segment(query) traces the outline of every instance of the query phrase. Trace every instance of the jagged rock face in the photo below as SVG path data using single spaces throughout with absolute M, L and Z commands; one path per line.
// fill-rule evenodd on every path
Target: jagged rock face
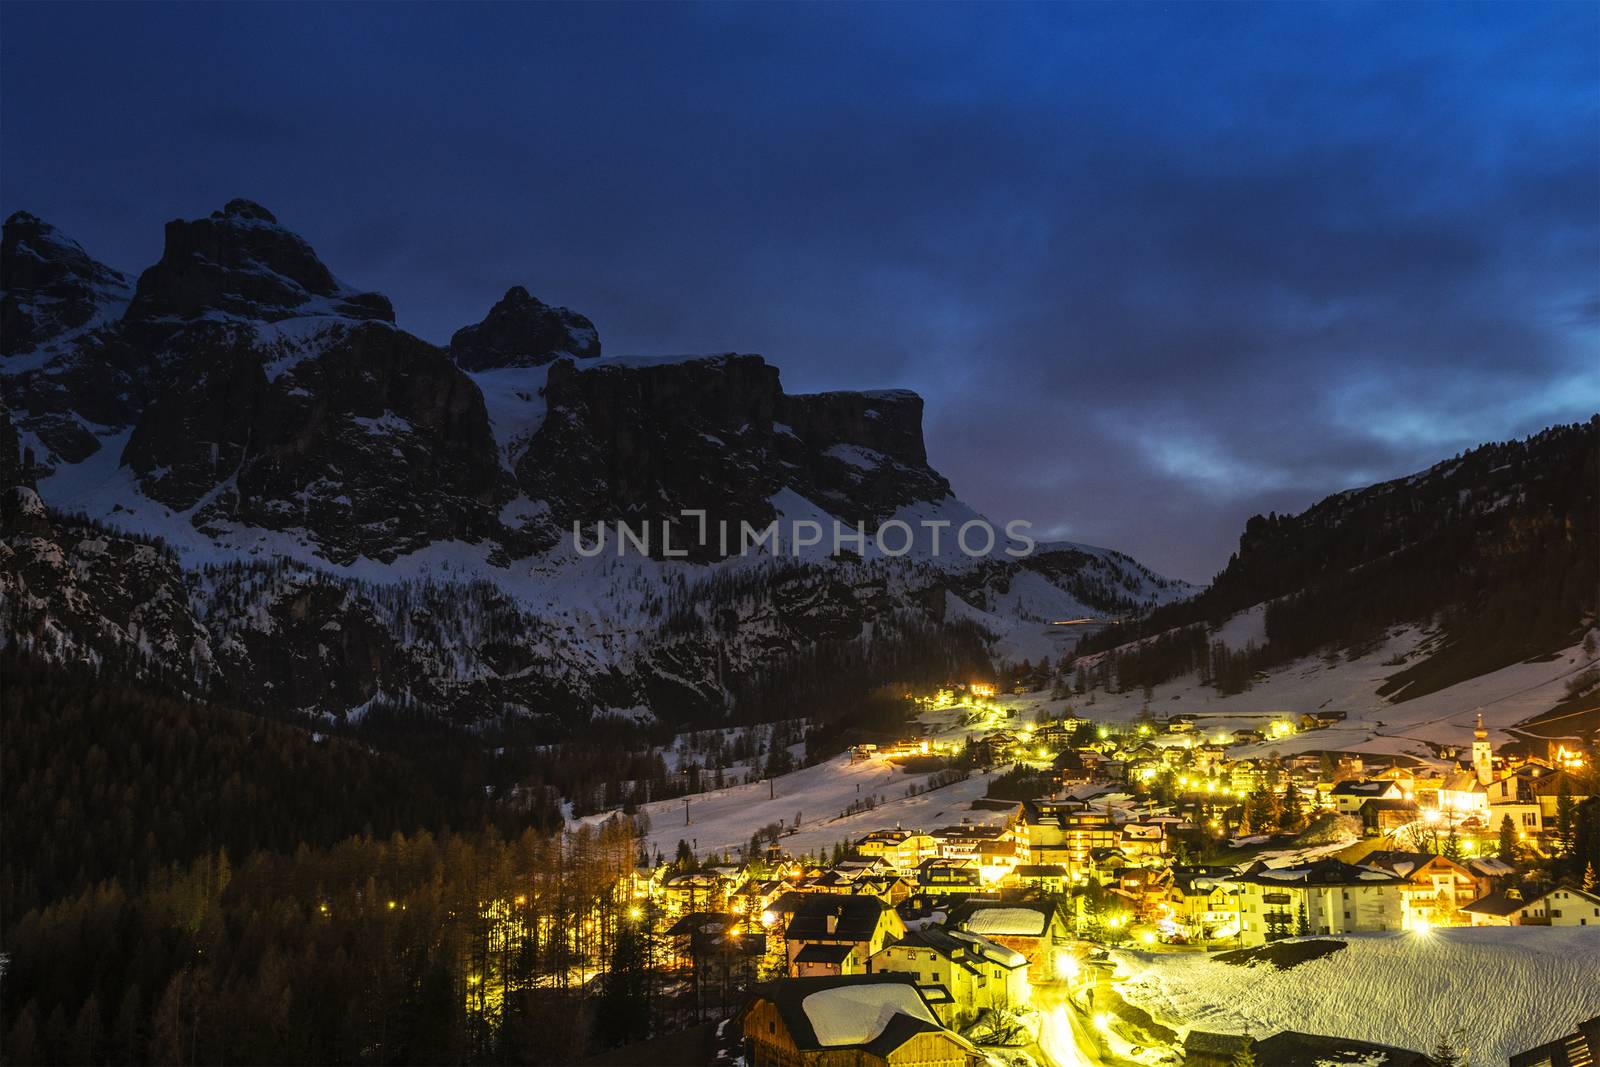
M 459 329 L 451 339 L 450 354 L 466 370 L 543 366 L 562 356 L 592 358 L 601 355 L 600 339 L 593 323 L 586 317 L 566 308 L 549 306 L 533 297 L 521 285 L 510 289 L 480 323 Z
M 33 463 L 48 471 L 53 456 L 72 464 L 97 452 L 100 443 L 90 425 L 114 431 L 130 425 L 149 395 L 150 360 L 120 342 L 115 323 L 132 294 L 127 277 L 90 257 L 81 246 L 35 216 L 19 212 L 6 221 L 0 247 L 0 352 L 6 404 L 17 413 L 16 423 L 38 440 L 46 454 L 29 456 Z
M 394 321 L 393 306 L 381 294 L 356 292 L 340 284 L 302 238 L 278 225 L 272 213 L 251 201 L 235 199 L 206 219 L 169 221 L 162 260 L 141 274 L 128 315 L 129 320 L 190 320 L 212 311 L 267 322 L 308 314 L 331 314 L 349 318 Z
M 799 469 L 793 484 L 805 496 L 851 521 L 879 522 L 901 507 L 921 501 L 938 501 L 950 492 L 949 483 L 928 465 L 922 430 L 923 401 L 916 393 L 900 390 L 859 393 L 837 392 L 784 396 L 779 405 L 780 423 L 790 427 L 802 446 L 789 460 Z
M 269 530 L 309 530 L 326 558 L 343 564 L 363 555 L 383 561 L 441 539 L 479 540 L 496 532 L 495 505 L 502 494 L 501 473 L 481 394 L 439 349 L 383 324 L 332 326 L 316 351 L 285 366 L 264 361 L 255 337 L 216 323 L 188 339 L 193 352 L 139 422 L 123 455 L 147 495 L 180 512 L 195 508 L 194 523 L 204 531 L 228 523 Z
M 683 509 L 704 509 L 711 529 L 725 519 L 736 532 L 742 523 L 762 527 L 776 515 L 771 498 L 787 487 L 849 522 L 875 522 L 914 501 L 943 499 L 949 484 L 927 466 L 920 428 L 921 400 L 911 393 L 785 395 L 776 370 L 757 355 L 731 355 L 655 363 L 580 366 L 564 360 L 550 367 L 545 392 L 549 412 L 517 466 L 518 482 L 530 497 L 548 502 L 554 522 L 564 527 L 575 521 L 674 521 Z M 696 528 L 691 559 L 720 555 L 720 543 L 701 551 Z M 675 537 L 674 548 L 685 547 L 685 537 Z
M 181 566 L 170 552 L 158 546 L 114 534 L 83 522 L 50 518 L 32 489 L 11 487 L 14 503 L 6 508 L 5 538 L 0 543 L 0 605 L 10 623 L 3 635 L 3 644 L 26 646 L 42 656 L 60 661 L 104 663 L 143 660 L 187 678 L 203 678 L 209 673 L 210 651 L 206 633 L 193 614 Z
M 509 719 L 567 729 L 599 710 L 648 708 L 664 718 L 716 716 L 772 669 L 828 642 L 863 650 L 877 640 L 921 641 L 944 625 L 971 628 L 960 606 L 1082 602 L 1120 611 L 1166 591 L 1135 563 L 1093 549 L 1032 563 L 756 561 L 706 568 L 657 561 L 580 559 L 554 547 L 576 519 L 674 521 L 673 542 L 699 564 L 722 555 L 679 511 L 703 508 L 713 532 L 719 519 L 754 527 L 813 508 L 871 527 L 906 505 L 950 503 L 948 483 L 926 463 L 919 398 L 910 392 L 784 394 L 777 370 L 758 356 L 602 361 L 592 322 L 515 289 L 444 350 L 397 329 L 387 300 L 343 286 L 305 243 L 258 205 L 236 200 L 208 218 L 170 223 L 162 259 L 140 276 L 137 290 L 37 219 L 19 215 L 6 225 L 4 312 L 34 348 L 6 351 L 0 449 L 0 638 L 64 661 L 123 663 L 247 705 L 296 714 L 357 716 L 387 700 L 475 727 Z M 81 480 L 47 477 L 113 443 L 134 485 L 113 501 L 95 480 L 93 523 L 47 509 Z M 364 559 L 383 562 L 429 547 L 443 581 L 358 582 L 328 569 Z M 189 565 L 139 533 L 170 535 Z
M 0 301 L 0 355 L 9 356 L 32 350 L 55 336 L 85 326 L 105 304 L 126 299 L 127 277 L 90 257 L 82 247 L 48 224 L 27 212 L 17 212 L 5 221 L 0 242 L 0 284 L 5 289 Z

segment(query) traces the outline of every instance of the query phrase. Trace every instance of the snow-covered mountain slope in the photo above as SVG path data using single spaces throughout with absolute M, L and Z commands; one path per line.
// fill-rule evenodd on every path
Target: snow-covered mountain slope
M 1229 701 L 1290 676 L 1339 672 L 1340 661 L 1369 664 L 1357 687 L 1373 682 L 1367 695 L 1396 706 L 1422 700 L 1484 675 L 1550 658 L 1578 644 L 1595 619 L 1600 576 L 1600 420 L 1599 416 L 1585 424 L 1553 427 L 1527 439 L 1481 446 L 1419 474 L 1328 498 L 1298 516 L 1255 516 L 1247 525 L 1236 556 L 1203 594 L 1090 636 L 1079 646 L 1073 686 L 1101 693 L 1125 693 L 1202 683 Z
M 1108 549 L 1052 544 L 1018 560 L 1004 534 L 975 558 L 954 549 L 958 529 L 978 517 L 926 463 L 919 396 L 902 390 L 798 395 L 783 391 L 777 368 L 755 355 L 604 358 L 591 321 L 515 289 L 442 349 L 398 329 L 388 300 L 339 281 L 306 242 L 259 205 L 237 199 L 206 218 L 169 223 L 164 255 L 132 285 L 43 222 L 20 214 L 6 224 L 1 307 L 21 340 L 4 353 L 7 540 L 0 589 L 10 610 L 6 641 L 63 659 L 106 659 L 283 710 L 340 717 L 390 705 L 439 711 L 467 723 L 571 721 L 595 711 L 644 707 L 666 716 L 719 714 L 776 666 L 824 644 L 893 647 L 933 662 L 942 632 L 1003 657 L 1037 648 L 1055 619 L 1135 613 L 1193 592 Z M 572 531 L 621 520 L 656 534 L 649 553 L 590 555 Z M 695 532 L 685 509 L 703 512 L 706 529 L 781 526 L 783 541 L 743 555 Z M 117 589 L 117 568 L 92 565 L 102 544 L 146 561 L 144 584 Z M 910 535 L 904 553 L 881 550 L 871 531 L 898 522 Z M 835 522 L 869 531 L 865 542 L 832 542 Z M 160 626 L 130 608 L 161 597 Z M 670 559 L 661 524 L 689 555 Z M 793 530 L 808 521 L 822 528 L 812 544 Z
M 1595 961 L 1600 958 L 1600 927 L 1437 928 L 1425 933 L 1344 935 L 1334 939 L 1346 947 L 1280 971 L 1267 964 L 1249 966 L 1226 963 L 1217 954 L 1116 952 L 1118 988 L 1125 998 L 1174 1028 L 1268 1036 L 1282 1030 L 1317 1033 L 1430 1052 L 1444 1039 L 1456 1047 L 1468 1046 L 1470 1063 L 1504 1063 L 1514 1054 L 1576 1030 L 1577 1024 L 1600 1012 L 1600 990 Z
M 1225 695 L 1190 674 L 1152 687 L 1148 702 L 1142 690 L 1119 693 L 1102 691 L 1054 698 L 1042 694 L 1005 698 L 1025 718 L 1041 712 L 1057 716 L 1068 706 L 1097 721 L 1131 723 L 1144 716 L 1195 715 L 1195 736 L 1209 740 L 1239 729 L 1260 729 L 1273 720 L 1318 711 L 1343 713 L 1346 719 L 1331 726 L 1258 743 L 1226 746 L 1229 758 L 1323 750 L 1431 759 L 1444 747 L 1469 747 L 1479 711 L 1496 745 L 1521 736 L 1512 729 L 1564 701 L 1574 680 L 1600 663 L 1577 642 L 1553 655 L 1485 672 L 1411 700 L 1394 702 L 1382 692 L 1401 658 L 1420 657 L 1439 636 L 1403 626 L 1355 658 L 1311 656 L 1265 671 L 1246 691 Z M 1183 738 L 1173 734 L 1167 741 L 1180 744 Z

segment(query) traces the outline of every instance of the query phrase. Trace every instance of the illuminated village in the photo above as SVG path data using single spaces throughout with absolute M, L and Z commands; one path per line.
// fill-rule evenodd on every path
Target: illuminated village
M 930 790 L 974 797 L 929 824 L 885 823 L 809 850 L 795 846 L 839 823 L 860 831 L 877 813 L 856 803 L 832 818 L 758 831 L 749 845 L 697 854 L 693 844 L 705 823 L 687 819 L 675 858 L 638 866 L 626 882 L 627 917 L 647 938 L 679 1023 L 713 1023 L 723 1060 L 763 1065 L 1313 1063 L 1320 1056 L 1384 1053 L 1373 1063 L 1438 1063 L 1439 1049 L 1413 1051 L 1308 1031 L 1245 1037 L 1193 1028 L 1182 1038 L 1122 995 L 1131 960 L 1274 952 L 1274 944 L 1329 945 L 1316 936 L 1391 933 L 1426 940 L 1451 927 L 1600 927 L 1600 893 L 1592 860 L 1573 875 L 1571 859 L 1588 851 L 1577 811 L 1593 792 L 1593 747 L 1578 741 L 1494 745 L 1478 717 L 1470 746 L 1441 748 L 1437 761 L 1367 757 L 1323 751 L 1231 756 L 1336 725 L 1340 713 L 1176 715 L 1113 725 L 1069 713 L 1026 717 L 1025 701 L 973 683 L 914 697 L 917 729 L 902 737 L 858 744 L 828 764 L 838 775 L 946 767 Z M 775 794 L 782 781 L 741 787 Z M 649 836 L 662 842 L 680 831 L 669 826 Z

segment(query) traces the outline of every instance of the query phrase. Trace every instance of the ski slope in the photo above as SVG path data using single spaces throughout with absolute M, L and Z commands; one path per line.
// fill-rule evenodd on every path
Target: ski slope
M 736 857 L 758 829 L 781 821 L 787 831 L 800 816 L 800 830 L 782 837 L 781 846 L 790 854 L 811 853 L 895 824 L 926 829 L 968 821 L 978 825 L 1003 821 L 1006 812 L 971 809 L 972 801 L 982 797 L 991 775 L 983 774 L 912 797 L 904 796 L 908 784 L 925 785 L 928 774 L 907 774 L 886 761 L 875 759 L 852 762 L 848 754 L 772 779 L 640 806 L 650 819 L 650 830 L 644 837 L 650 849 L 671 857 L 681 839 L 690 841 L 698 856 L 725 850 Z M 869 796 L 882 797 L 875 809 L 841 817 L 846 807 Z
M 1577 1023 L 1600 1013 L 1600 927 L 1437 928 L 1425 933 L 1342 935 L 1347 948 L 1280 972 L 1267 964 L 1244 966 L 1220 962 L 1214 954 L 1117 952 L 1118 988 L 1125 998 L 1176 1029 L 1250 1034 L 1260 1039 L 1286 1029 L 1376 1042 L 1427 1052 L 1443 1037 L 1459 1031 L 1457 1043 L 1469 1046 L 1471 1064 L 1503 1064 L 1510 1055 L 1575 1030 Z

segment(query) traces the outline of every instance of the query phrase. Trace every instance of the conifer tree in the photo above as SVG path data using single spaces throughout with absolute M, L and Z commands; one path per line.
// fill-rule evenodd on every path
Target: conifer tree
M 1461 842 L 1456 827 L 1452 824 L 1445 839 L 1441 850 L 1444 857 L 1458 863 L 1463 857 Z
M 1505 815 L 1502 819 L 1499 830 L 1498 857 L 1508 863 L 1516 862 L 1516 835 L 1509 815 Z
M 1558 855 L 1564 856 L 1571 852 L 1574 841 L 1575 804 L 1571 790 L 1569 776 L 1563 772 L 1558 791 L 1556 810 L 1555 842 Z

